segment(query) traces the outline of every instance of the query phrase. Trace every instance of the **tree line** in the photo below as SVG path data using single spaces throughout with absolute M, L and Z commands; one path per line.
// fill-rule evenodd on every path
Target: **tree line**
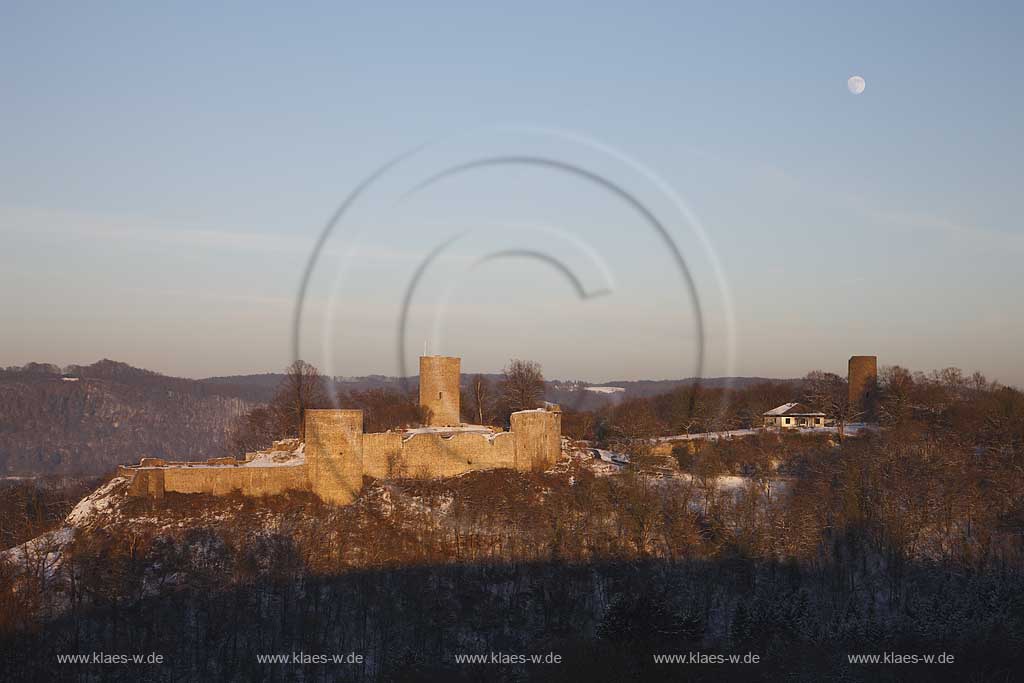
M 648 654 L 661 650 L 755 651 L 765 658 L 764 677 L 877 679 L 878 670 L 851 671 L 841 653 L 890 650 L 955 652 L 961 665 L 988 678 L 1012 679 L 1024 634 L 1024 405 L 1019 391 L 954 371 L 916 373 L 890 367 L 879 374 L 877 409 L 882 428 L 851 439 L 774 433 L 708 442 L 675 454 L 685 477 L 654 477 L 638 465 L 613 476 L 598 476 L 579 452 L 550 473 L 483 471 L 445 480 L 369 482 L 355 505 L 335 509 L 302 492 L 263 500 L 170 494 L 162 501 L 134 499 L 122 520 L 77 536 L 59 572 L 48 571 L 46 547 L 28 568 L 0 564 L 0 644 L 13 672 L 34 677 L 59 649 L 163 651 L 175 662 L 170 678 L 234 677 L 241 681 L 270 675 L 253 660 L 253 651 L 354 650 L 368 655 L 366 664 L 345 674 L 350 680 L 473 679 L 482 673 L 455 666 L 451 654 L 466 651 L 559 651 L 567 657 L 566 679 L 676 678 L 680 670 L 652 667 Z M 773 406 L 796 398 L 823 408 L 846 389 L 843 379 L 813 372 L 799 388 L 769 384 L 734 391 L 693 387 L 565 418 L 589 438 L 632 445 L 662 434 L 745 424 Z M 281 678 L 331 679 L 338 672 L 307 669 Z M 523 670 L 522 679 L 550 677 L 551 672 Z
M 285 370 L 285 376 L 269 404 L 256 407 L 238 418 L 228 437 L 227 450 L 236 454 L 268 447 L 274 440 L 295 437 L 304 439 L 304 415 L 306 410 L 324 408 L 360 409 L 364 411 L 364 428 L 368 433 L 420 426 L 428 422 L 428 416 L 419 404 L 417 387 L 404 390 L 379 388 L 360 391 L 332 392 L 329 382 L 314 365 L 298 359 Z M 513 359 L 504 367 L 500 381 L 495 383 L 482 375 L 472 375 L 467 385 L 461 387 L 462 418 L 468 423 L 508 426 L 510 412 L 537 407 L 543 403 L 544 379 L 541 367 L 537 362 Z

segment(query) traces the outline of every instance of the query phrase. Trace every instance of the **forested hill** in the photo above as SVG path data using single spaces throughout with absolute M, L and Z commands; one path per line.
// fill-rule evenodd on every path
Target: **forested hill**
M 234 418 L 261 400 L 260 393 L 246 386 L 229 383 L 214 383 L 169 377 L 106 359 L 89 366 L 72 366 L 64 369 L 44 364 L 30 364 L 25 367 L 0 371 L 0 476 L 50 474 L 103 474 L 118 464 L 136 461 L 142 456 L 200 459 L 222 455 L 228 430 Z
M 572 396 L 573 392 L 578 392 L 585 386 L 601 386 L 622 388 L 623 392 L 617 396 L 590 392 L 586 397 L 586 409 L 596 409 L 605 404 L 617 402 L 623 398 L 647 397 L 668 392 L 683 386 L 698 384 L 706 388 L 724 388 L 743 389 L 760 383 L 799 384 L 803 379 L 776 379 L 757 377 L 711 377 L 697 378 L 654 380 L 618 380 L 599 383 L 585 383 L 574 380 L 550 380 L 546 382 L 546 400 L 570 404 L 579 403 L 579 399 Z M 211 377 L 199 381 L 210 386 L 230 386 L 246 389 L 255 399 L 268 402 L 286 376 L 279 373 L 264 373 L 259 374 Z M 363 391 L 377 389 L 415 389 L 418 385 L 418 376 L 404 378 L 381 375 L 352 377 L 335 377 L 333 381 L 338 392 Z M 492 384 L 500 382 L 502 377 L 501 373 L 481 373 Z M 461 386 L 466 387 L 475 373 L 462 373 Z
M 232 387 L 244 389 L 253 397 L 263 402 L 269 402 L 287 375 L 280 373 L 263 373 L 259 374 L 209 377 L 198 381 L 209 387 Z M 333 382 L 337 391 L 341 393 L 379 389 L 398 390 L 416 389 L 418 385 L 418 377 L 403 378 L 380 375 L 371 375 L 356 377 L 334 377 Z M 463 375 L 463 384 L 467 383 L 469 375 Z M 497 378 L 496 374 L 488 377 Z
M 199 380 L 170 377 L 108 359 L 90 365 L 61 367 L 43 363 L 31 363 L 23 367 L 0 369 L 0 476 L 25 476 L 47 474 L 106 474 L 119 463 L 136 462 L 141 456 L 200 459 L 226 454 L 226 437 L 235 417 L 271 399 L 285 375 L 274 373 L 218 377 Z M 627 398 L 648 396 L 698 381 L 690 380 L 631 381 L 607 383 L 624 389 L 622 393 L 606 394 L 584 391 L 585 383 L 557 380 L 546 382 L 546 399 L 579 410 L 598 410 Z M 334 384 L 340 394 L 377 389 L 415 391 L 418 377 L 402 378 L 373 375 L 362 377 L 335 377 Z M 714 378 L 700 381 L 707 387 L 730 385 L 737 389 L 758 381 L 754 378 Z M 496 373 L 484 376 L 495 385 L 502 377 Z M 468 386 L 471 375 L 463 374 L 463 386 Z

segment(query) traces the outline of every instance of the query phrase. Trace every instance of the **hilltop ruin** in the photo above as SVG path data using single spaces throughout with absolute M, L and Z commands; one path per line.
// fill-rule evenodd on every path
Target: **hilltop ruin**
M 305 442 L 294 439 L 275 442 L 273 449 L 247 454 L 244 460 L 218 457 L 204 462 L 177 462 L 144 457 L 138 465 L 120 466 L 117 474 L 131 479 L 130 495 L 160 499 L 168 492 L 222 495 L 237 492 L 252 496 L 279 494 L 289 490 L 309 490 L 328 503 L 344 505 L 352 502 L 362 488 L 364 475 L 381 479 L 401 477 L 428 478 L 452 476 L 473 470 L 508 468 L 523 471 L 542 471 L 554 465 L 561 451 L 561 415 L 557 406 L 512 412 L 509 431 L 481 425 L 468 425 L 460 423 L 460 358 L 424 355 L 420 360 L 419 402 L 428 416 L 426 427 L 375 433 L 363 433 L 363 410 L 328 409 L 308 410 L 304 416 Z

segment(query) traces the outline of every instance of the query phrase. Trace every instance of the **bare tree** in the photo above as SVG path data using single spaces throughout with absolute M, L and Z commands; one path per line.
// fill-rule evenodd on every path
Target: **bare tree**
M 630 453 L 633 464 L 640 466 L 652 464 L 650 457 L 654 445 L 653 438 L 662 430 L 649 400 L 641 399 L 626 400 L 613 410 L 610 419 L 607 440 L 610 447 L 621 452 Z
M 849 424 L 866 415 L 863 411 L 858 411 L 856 406 L 850 402 L 848 391 L 838 391 L 829 406 L 825 411 L 828 417 L 832 419 L 837 429 L 838 442 L 842 443 L 845 437 L 845 428 Z
M 419 405 L 416 397 L 410 394 L 382 388 L 375 388 L 362 391 L 353 391 L 340 400 L 343 407 L 360 409 L 364 411 L 364 427 L 367 432 L 384 431 L 397 428 L 425 424 L 425 407 Z
M 672 433 L 688 433 L 704 424 L 707 411 L 707 401 L 701 386 L 684 386 L 666 394 L 660 399 L 653 399 L 663 405 L 662 411 Z
M 572 439 L 577 440 L 589 440 L 594 438 L 594 434 L 596 423 L 596 417 L 594 413 L 590 411 L 577 411 L 569 409 L 563 409 L 562 416 L 562 433 Z
M 881 393 L 880 418 L 882 423 L 887 426 L 897 426 L 908 422 L 913 414 L 916 383 L 912 374 L 906 369 L 899 366 L 883 368 L 881 375 Z
M 845 380 L 837 374 L 817 370 L 809 372 L 804 378 L 803 383 L 805 401 L 812 409 L 827 412 L 839 394 L 848 392 Z
M 307 409 L 322 407 L 327 404 L 327 393 L 323 378 L 316 367 L 302 360 L 296 360 L 286 369 L 285 377 L 272 403 L 273 409 L 286 433 L 298 435 L 301 440 L 305 440 L 304 425 L 304 414 Z
M 805 400 L 812 408 L 825 412 L 827 417 L 831 419 L 836 426 L 838 439 L 841 444 L 844 439 L 846 426 L 865 414 L 857 411 L 857 406 L 850 403 L 847 381 L 839 375 L 820 371 L 812 371 L 806 375 L 804 380 Z
M 490 407 L 492 400 L 492 389 L 491 382 L 484 375 L 477 374 L 472 377 L 470 381 L 470 404 L 474 417 L 478 424 L 485 424 L 485 417 L 490 418 Z
M 235 454 L 258 450 L 267 447 L 276 439 L 286 436 L 280 432 L 279 420 L 267 406 L 257 406 L 248 412 L 237 417 L 228 434 L 227 445 L 229 452 Z
M 661 501 L 656 487 L 649 477 L 634 471 L 628 471 L 622 476 L 617 493 L 618 512 L 629 540 L 634 547 L 637 554 L 644 557 L 648 554 L 661 510 Z
M 503 369 L 502 390 L 503 398 L 507 411 L 512 412 L 536 408 L 543 399 L 544 393 L 544 379 L 541 367 L 537 362 L 514 359 Z

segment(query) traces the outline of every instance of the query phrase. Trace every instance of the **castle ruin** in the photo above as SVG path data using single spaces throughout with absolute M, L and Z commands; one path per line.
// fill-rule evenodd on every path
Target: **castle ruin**
M 561 414 L 556 407 L 513 412 L 509 431 L 478 425 L 465 425 L 460 422 L 460 359 L 456 357 L 426 356 L 420 358 L 420 403 L 428 417 L 425 427 L 376 433 L 364 433 L 362 410 L 327 409 L 307 410 L 304 417 L 305 443 L 292 439 L 275 442 L 273 449 L 247 454 L 245 460 L 217 458 L 204 462 L 174 462 L 144 457 L 138 465 L 121 466 L 117 474 L 131 479 L 130 495 L 161 499 L 166 492 L 224 494 L 235 492 L 253 496 L 278 494 L 291 490 L 309 490 L 328 503 L 340 505 L 351 503 L 361 490 L 364 475 L 379 479 L 449 477 L 473 470 L 508 468 L 523 471 L 542 471 L 552 467 L 561 453 Z
M 877 356 L 851 356 L 848 365 L 848 400 L 851 411 L 862 414 L 869 420 L 874 416 L 874 407 L 877 391 Z
M 457 357 L 435 356 L 422 356 L 419 360 L 419 400 L 421 407 L 427 412 L 427 424 L 431 426 L 457 426 L 461 423 L 460 406 L 460 367 L 461 359 Z

